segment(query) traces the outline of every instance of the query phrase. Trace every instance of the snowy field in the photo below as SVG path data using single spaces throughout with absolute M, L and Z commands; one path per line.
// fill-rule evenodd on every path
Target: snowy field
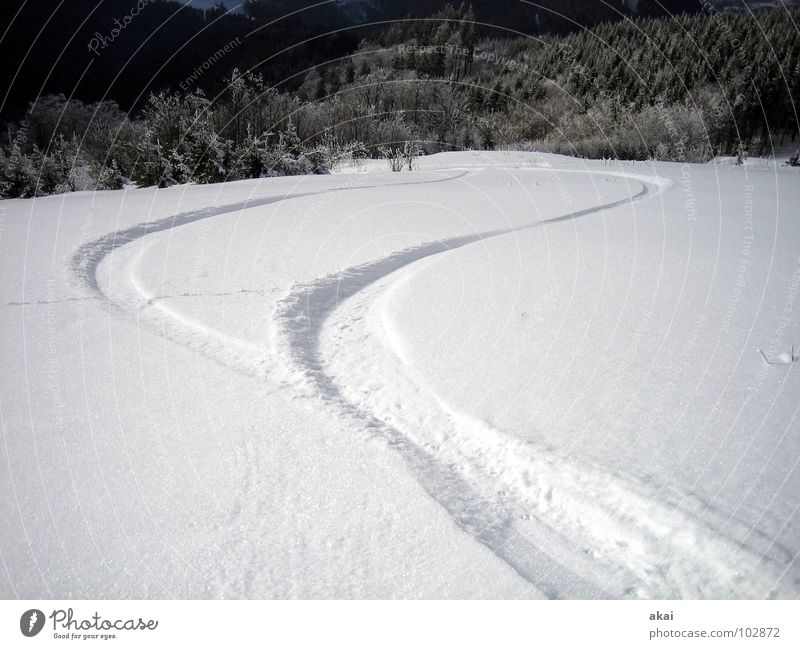
M 425 157 L 417 171 L 396 174 L 379 167 L 333 175 L 67 195 L 0 203 L 0 427 L 0 596 L 28 598 L 363 597 L 507 598 L 793 598 L 800 596 L 800 358 L 800 307 L 800 176 L 784 167 L 593 162 L 538 154 L 469 152 Z

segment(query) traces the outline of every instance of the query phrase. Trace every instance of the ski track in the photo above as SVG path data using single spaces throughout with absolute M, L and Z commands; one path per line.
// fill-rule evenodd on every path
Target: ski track
M 797 597 L 800 585 L 784 576 L 793 554 L 776 546 L 771 538 L 740 524 L 726 537 L 718 531 L 729 517 L 710 508 L 697 495 L 674 489 L 667 495 L 632 477 L 611 474 L 596 466 L 561 456 L 553 448 L 513 438 L 449 407 L 413 378 L 396 353 L 391 331 L 373 326 L 396 276 L 416 262 L 491 238 L 588 216 L 654 196 L 672 184 L 665 179 L 620 172 L 559 171 L 621 177 L 641 184 L 641 189 L 626 198 L 527 225 L 433 241 L 295 286 L 276 303 L 272 350 L 239 340 L 180 314 L 136 282 L 135 275 L 144 247 L 127 267 L 139 299 L 115 303 L 100 287 L 96 274 L 101 261 L 116 248 L 151 234 L 210 217 L 308 195 L 364 188 L 350 187 L 261 199 L 189 212 L 108 234 L 80 247 L 72 259 L 72 273 L 81 284 L 125 314 L 156 308 L 162 316 L 149 322 L 162 334 L 258 380 L 272 379 L 281 389 L 290 387 L 308 399 L 321 400 L 338 415 L 353 419 L 375 439 L 383 439 L 397 451 L 427 493 L 445 508 L 461 528 L 481 542 L 549 597 Z M 448 182 L 469 173 L 465 170 L 458 175 L 426 182 Z M 345 370 L 330 372 L 330 361 Z M 702 521 L 688 509 L 704 512 Z M 276 357 L 282 361 L 268 371 Z
M 425 488 L 454 515 L 463 527 L 487 545 L 545 593 L 553 597 L 637 597 L 644 598 L 725 597 L 741 589 L 743 596 L 788 595 L 776 587 L 782 566 L 791 563 L 791 553 L 771 547 L 771 538 L 762 535 L 745 548 L 732 537 L 720 537 L 717 530 L 729 519 L 719 514 L 712 528 L 707 514 L 702 521 L 664 499 L 645 483 L 608 473 L 599 467 L 561 456 L 554 448 L 513 438 L 451 408 L 412 376 L 413 372 L 394 354 L 393 333 L 381 319 L 383 303 L 391 301 L 391 281 L 380 281 L 342 303 L 321 330 L 323 364 L 337 368 L 335 376 L 325 381 L 331 395 L 370 415 L 371 421 L 401 448 L 415 471 L 429 478 Z M 470 486 L 469 502 L 482 504 L 472 510 L 452 498 L 452 474 Z M 761 557 L 769 551 L 778 553 L 777 562 L 761 566 Z M 682 494 L 700 512 L 705 504 L 692 494 Z M 750 528 L 742 525 L 736 530 L 740 538 L 746 538 Z M 447 470 L 418 470 L 425 462 Z M 539 547 L 550 555 L 543 559 Z
M 344 184 L 319 191 L 304 192 L 250 199 L 233 203 L 187 211 L 105 234 L 80 246 L 70 259 L 70 270 L 77 284 L 91 295 L 69 300 L 102 300 L 121 317 L 135 316 L 136 320 L 161 336 L 201 353 L 222 366 L 232 368 L 252 378 L 264 381 L 269 375 L 269 349 L 228 335 L 172 308 L 166 302 L 167 295 L 156 295 L 148 291 L 137 279 L 139 263 L 147 249 L 143 246 L 133 259 L 129 260 L 124 270 L 135 290 L 135 296 L 111 296 L 107 288 L 100 286 L 97 271 L 102 262 L 116 250 L 151 235 L 210 218 L 305 197 L 318 196 L 332 196 L 338 193 L 372 189 L 387 186 L 354 184 L 352 179 L 347 179 Z M 463 177 L 475 170 L 461 169 L 427 171 L 431 175 L 447 175 L 431 180 L 392 182 L 389 187 L 432 184 L 452 181 Z M 242 289 L 238 294 L 243 296 L 259 292 Z

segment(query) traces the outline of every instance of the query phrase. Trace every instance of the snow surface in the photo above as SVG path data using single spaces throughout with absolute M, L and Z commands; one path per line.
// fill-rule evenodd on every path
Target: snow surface
M 0 465 L 0 596 L 32 598 L 249 597 L 783 597 L 800 596 L 800 451 L 797 298 L 800 282 L 800 185 L 796 169 L 653 163 L 605 163 L 538 154 L 465 152 L 430 156 L 412 173 L 393 174 L 374 164 L 335 175 L 68 195 L 0 204 L 0 329 L 0 423 L 3 435 Z

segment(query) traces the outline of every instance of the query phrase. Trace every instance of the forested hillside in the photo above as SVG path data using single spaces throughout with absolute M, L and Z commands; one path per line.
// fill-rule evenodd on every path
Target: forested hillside
M 0 86 L 5 90 L 0 102 L 0 118 L 17 119 L 31 100 L 45 93 L 63 93 L 84 101 L 113 100 L 126 110 L 141 108 L 150 92 L 179 90 L 196 69 L 226 45 L 225 65 L 212 65 L 203 73 L 203 88 L 218 93 L 232 68 L 256 71 L 268 81 L 290 91 L 297 86 L 296 74 L 309 66 L 354 52 L 362 38 L 377 39 L 394 21 L 424 18 L 444 9 L 448 0 L 231 0 L 208 2 L 202 10 L 175 0 L 100 0 L 96 2 L 49 0 L 4 0 L 0 5 L 0 59 Z M 632 14 L 626 4 L 575 0 L 541 0 L 534 4 L 518 0 L 474 0 L 476 27 L 482 36 L 566 34 L 607 21 L 619 21 Z M 700 9 L 695 0 L 664 0 L 652 4 L 661 13 Z M 653 12 L 640 2 L 637 15 Z
M 753 16 L 707 14 L 600 24 L 593 30 L 558 38 L 495 39 L 476 43 L 475 31 L 461 26 L 445 29 L 434 21 L 390 30 L 383 42 L 398 49 L 389 64 L 395 76 L 445 78 L 461 87 L 457 94 L 460 113 L 469 117 L 462 133 L 470 145 L 477 130 L 503 146 L 534 140 L 551 149 L 585 154 L 640 158 L 655 154 L 660 146 L 663 157 L 677 157 L 669 130 L 683 134 L 691 151 L 684 154 L 693 160 L 704 160 L 717 153 L 753 144 L 761 154 L 775 141 L 794 140 L 797 132 L 800 91 L 800 36 L 795 28 L 797 15 L 777 12 Z
M 800 38 L 796 26 L 799 14 L 779 11 L 748 16 L 711 13 L 607 22 L 567 35 L 497 37 L 484 32 L 472 6 L 447 7 L 423 19 L 394 22 L 344 56 L 327 56 L 321 64 L 310 59 L 292 88 L 278 87 L 263 73 L 233 66 L 224 57 L 214 65 L 217 71 L 226 70 L 222 87 L 205 92 L 207 78 L 201 77 L 182 92 L 153 92 L 140 112 L 129 115 L 110 102 L 86 103 L 57 96 L 35 100 L 24 119 L 11 124 L 1 159 L 0 190 L 4 196 L 25 196 L 92 187 L 118 187 L 132 180 L 140 185 L 203 182 L 277 174 L 327 172 L 343 158 L 356 156 L 393 157 L 402 149 L 429 152 L 464 149 L 523 148 L 591 157 L 676 160 L 702 162 L 723 154 L 769 155 L 774 146 L 796 140 L 800 97 Z
M 359 35 L 347 30 L 330 33 L 335 12 L 318 10 L 303 14 L 303 19 L 290 19 L 268 23 L 240 12 L 229 13 L 221 6 L 200 11 L 175 0 L 68 0 L 3 0 L 0 4 L 0 88 L 0 118 L 17 120 L 29 102 L 41 95 L 61 93 L 84 101 L 113 100 L 125 110 L 141 110 L 150 92 L 180 90 L 206 62 L 225 49 L 225 63 L 206 66 L 202 74 L 202 87 L 211 93 L 221 89 L 232 68 L 257 69 L 272 83 L 292 89 L 294 73 L 308 66 L 350 53 L 358 46 Z

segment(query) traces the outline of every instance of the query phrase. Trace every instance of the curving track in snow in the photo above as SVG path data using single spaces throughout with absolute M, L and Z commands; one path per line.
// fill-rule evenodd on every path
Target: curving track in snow
M 514 439 L 452 409 L 418 381 L 401 359 L 396 339 L 385 321 L 382 307 L 391 297 L 392 286 L 412 272 L 424 272 L 426 261 L 490 238 L 588 216 L 656 195 L 670 184 L 662 179 L 610 172 L 639 187 L 630 197 L 518 228 L 502 229 L 426 243 L 298 285 L 277 303 L 272 349 L 257 348 L 163 308 L 161 314 L 171 319 L 170 337 L 246 374 L 291 388 L 311 399 L 323 400 L 335 415 L 352 418 L 396 449 L 425 490 L 451 514 L 458 524 L 550 597 L 662 597 L 797 596 L 797 584 L 787 584 L 782 566 L 789 559 L 767 539 L 748 530 L 721 536 L 706 514 L 701 522 L 688 509 L 675 507 L 644 484 L 559 455 L 555 449 Z M 110 234 L 81 247 L 71 261 L 74 275 L 85 287 L 111 301 L 99 285 L 95 274 L 103 258 L 122 245 L 188 223 L 286 199 L 271 198 L 188 213 Z M 156 297 L 137 286 L 141 299 L 152 305 Z M 680 494 L 690 502 L 697 501 L 691 494 Z M 115 303 L 125 312 L 131 304 Z
M 525 226 L 444 240 L 401 251 L 383 259 L 346 269 L 295 288 L 279 305 L 277 328 L 278 351 L 286 356 L 292 377 L 300 373 L 315 392 L 386 439 L 401 455 L 428 493 L 447 509 L 461 527 L 515 568 L 521 575 L 550 597 L 785 597 L 797 595 L 796 584 L 786 584 L 784 569 L 793 555 L 775 546 L 771 538 L 743 525 L 724 536 L 717 530 L 731 521 L 720 515 L 716 526 L 708 506 L 691 493 L 672 494 L 674 500 L 692 504 L 705 513 L 702 521 L 684 506 L 680 509 L 647 485 L 559 455 L 555 449 L 515 439 L 450 407 L 414 376 L 403 360 L 402 347 L 385 315 L 384 305 L 391 301 L 392 288 L 413 273 L 424 273 L 424 260 L 485 240 L 598 213 L 655 195 L 670 185 L 661 179 L 619 174 L 642 188 L 629 198 Z

